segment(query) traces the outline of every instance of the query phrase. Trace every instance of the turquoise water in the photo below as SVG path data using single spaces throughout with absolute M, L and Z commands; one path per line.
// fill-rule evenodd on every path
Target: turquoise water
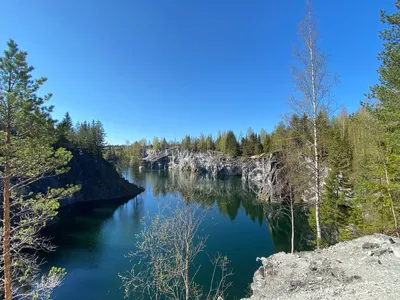
M 146 192 L 124 203 L 104 202 L 76 207 L 73 214 L 65 215 L 61 214 L 61 221 L 49 231 L 54 237 L 53 241 L 58 247 L 57 251 L 45 256 L 48 262 L 47 266 L 56 266 L 66 268 L 68 274 L 63 285 L 55 290 L 53 295 L 56 300 L 83 299 L 87 300 L 114 299 L 123 299 L 124 294 L 118 274 L 130 269 L 131 263 L 124 257 L 130 250 L 134 250 L 135 236 L 142 229 L 141 219 L 148 213 L 153 216 L 164 203 L 176 201 L 177 198 L 183 198 L 187 202 L 197 202 L 208 211 L 201 228 L 201 233 L 208 236 L 206 251 L 211 257 L 218 252 L 226 255 L 231 262 L 230 266 L 235 274 L 231 279 L 233 283 L 228 299 L 237 299 L 246 295 L 254 273 L 260 265 L 255 257 L 268 256 L 276 252 L 270 228 L 265 220 L 263 208 L 256 203 L 254 194 L 238 179 L 212 180 L 205 178 L 197 178 L 188 174 L 164 171 L 148 171 L 137 173 L 127 170 L 124 175 L 130 180 L 146 188 Z M 209 280 L 210 272 L 209 259 L 205 255 L 197 260 L 202 265 L 196 281 L 205 286 Z M 288 247 L 288 239 L 286 233 L 279 237 L 275 236 L 274 239 L 279 251 Z

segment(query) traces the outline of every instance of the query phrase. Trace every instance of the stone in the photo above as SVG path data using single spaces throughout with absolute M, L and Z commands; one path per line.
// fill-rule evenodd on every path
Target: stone
M 391 252 L 393 253 L 395 257 L 400 258 L 400 245 L 398 244 L 394 245 L 394 243 L 390 248 Z
M 323 299 L 327 300 L 342 299 L 349 300 L 354 299 L 373 300 L 377 299 L 394 300 L 400 299 L 400 290 L 397 285 L 400 280 L 400 239 L 393 238 L 395 243 L 390 245 L 389 250 L 388 236 L 376 234 L 370 236 L 366 236 L 316 251 L 301 252 L 296 255 L 278 253 L 268 257 L 263 266 L 273 270 L 264 272 L 264 276 L 254 277 L 251 287 L 253 293 L 250 299 L 255 300 L 278 299 L 292 300 L 307 299 Z M 362 251 L 366 244 L 373 257 L 365 257 L 366 252 Z M 393 255 L 386 254 L 393 253 Z
M 379 246 L 378 244 L 374 243 L 367 242 L 362 245 L 362 249 L 371 249 L 378 248 Z
M 146 168 L 153 169 L 174 169 L 199 174 L 206 174 L 214 178 L 221 178 L 229 176 L 241 177 L 243 183 L 249 183 L 249 188 L 253 189 L 259 196 L 260 199 L 266 199 L 266 201 L 274 201 L 279 202 L 286 197 L 282 194 L 284 190 L 281 178 L 285 175 L 280 170 L 279 157 L 278 153 L 273 153 L 261 156 L 257 156 L 252 158 L 230 157 L 217 151 L 194 152 L 186 150 L 176 150 L 169 149 L 161 151 L 148 150 L 144 158 L 143 158 Z

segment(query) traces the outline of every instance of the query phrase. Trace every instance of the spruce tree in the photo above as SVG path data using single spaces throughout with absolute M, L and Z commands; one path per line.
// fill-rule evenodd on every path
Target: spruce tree
M 325 183 L 321 206 L 321 222 L 323 235 L 322 236 L 323 240 L 329 244 L 334 244 L 341 238 L 340 235 L 344 236 L 347 224 L 348 224 L 347 213 L 348 206 L 352 196 L 352 185 L 350 181 L 350 176 L 352 169 L 352 152 L 348 137 L 347 128 L 343 132 L 337 121 L 330 135 L 331 139 L 328 148 L 328 161 L 329 171 Z
M 239 145 L 233 132 L 234 131 L 229 130 L 226 134 L 226 138 L 224 153 L 230 156 L 237 156 L 239 153 Z
M 379 133 L 379 146 L 381 154 L 379 170 L 384 183 L 381 190 L 386 202 L 390 205 L 395 229 L 399 232 L 400 228 L 398 223 L 400 184 L 400 97 L 399 93 L 400 87 L 400 82 L 399 78 L 400 70 L 400 43 L 399 39 L 400 33 L 400 0 L 396 0 L 396 4 L 397 12 L 390 15 L 383 11 L 381 13 L 381 19 L 383 23 L 389 25 L 389 28 L 384 30 L 379 34 L 384 43 L 384 49 L 378 56 L 381 61 L 381 65 L 378 71 L 379 75 L 379 83 L 372 87 L 370 97 L 377 100 L 375 104 L 369 106 L 372 116 L 376 119 Z

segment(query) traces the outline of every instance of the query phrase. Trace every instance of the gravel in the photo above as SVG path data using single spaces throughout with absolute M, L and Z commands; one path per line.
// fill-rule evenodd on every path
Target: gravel
M 261 258 L 262 266 L 256 272 L 251 286 L 253 293 L 250 299 L 283 299 L 287 300 L 294 299 L 347 299 L 351 300 L 358 299 L 400 299 L 400 239 L 378 234 L 362 237 L 352 241 L 339 243 L 326 249 L 290 254 L 278 253 L 268 258 Z

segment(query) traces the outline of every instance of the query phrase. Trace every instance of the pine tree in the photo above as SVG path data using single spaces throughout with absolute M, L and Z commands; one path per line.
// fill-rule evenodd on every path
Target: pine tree
M 36 254 L 37 249 L 45 250 L 51 248 L 47 240 L 41 237 L 40 233 L 45 224 L 55 216 L 59 205 L 57 199 L 64 196 L 76 189 L 51 189 L 46 193 L 24 195 L 20 194 L 26 187 L 40 179 L 48 177 L 66 170 L 65 166 L 71 158 L 71 154 L 61 147 L 54 151 L 49 128 L 55 122 L 50 118 L 51 108 L 43 105 L 52 95 L 41 97 L 36 93 L 45 82 L 46 78 L 32 79 L 33 67 L 29 66 L 26 60 L 28 53 L 20 51 L 15 41 L 9 40 L 8 49 L 4 51 L 4 56 L 0 58 L 0 178 L 3 186 L 2 197 L 2 211 L 1 240 L 2 248 L 0 269 L 3 279 L 0 283 L 0 294 L 4 295 L 4 300 L 11 300 L 17 293 L 19 298 L 27 297 L 34 298 L 48 298 L 52 288 L 60 284 L 64 271 L 60 269 L 53 269 L 48 276 L 41 277 Z

